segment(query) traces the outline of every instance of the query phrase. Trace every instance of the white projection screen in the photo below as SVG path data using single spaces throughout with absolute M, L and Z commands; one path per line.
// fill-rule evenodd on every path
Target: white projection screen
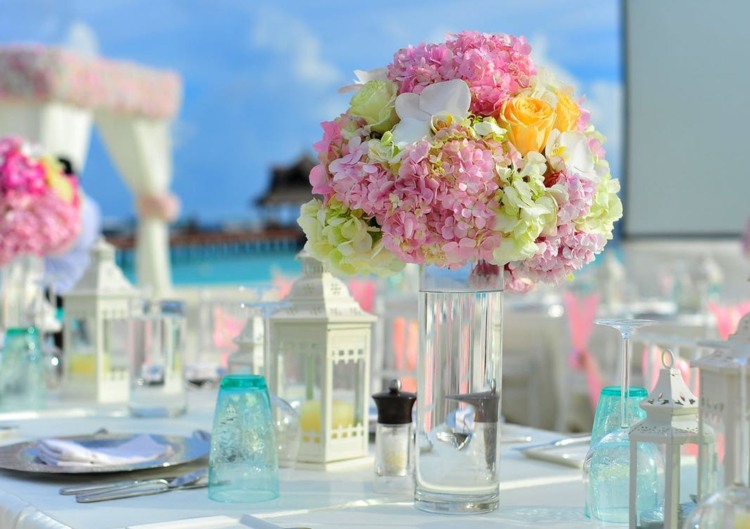
M 628 239 L 644 237 L 737 237 L 742 231 L 750 214 L 750 0 L 622 0 L 625 43 L 625 166 L 623 236 Z

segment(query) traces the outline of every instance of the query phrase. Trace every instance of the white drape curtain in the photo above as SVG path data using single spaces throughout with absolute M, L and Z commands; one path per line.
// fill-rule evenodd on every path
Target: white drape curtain
M 42 146 L 45 151 L 53 155 L 67 157 L 74 165 L 75 170 L 79 172 L 83 170 L 89 147 L 93 117 L 92 110 L 57 102 L 17 102 L 1 101 L 0 106 L 0 136 L 17 135 Z
M 135 116 L 117 114 L 106 111 L 97 111 L 95 118 L 97 128 L 116 167 L 136 197 L 164 195 L 168 193 L 172 176 L 170 122 L 164 120 L 159 120 Z M 171 283 L 169 257 L 169 238 L 167 221 L 161 218 L 141 217 L 137 228 L 136 251 L 136 269 L 139 286 L 151 294 L 160 297 L 169 294 L 171 290 Z

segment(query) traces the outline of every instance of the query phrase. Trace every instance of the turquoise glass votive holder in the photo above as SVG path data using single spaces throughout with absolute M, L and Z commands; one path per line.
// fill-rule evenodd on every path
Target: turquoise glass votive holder
M 224 377 L 221 382 L 216 404 L 209 459 L 209 498 L 216 501 L 241 503 L 266 501 L 278 498 L 279 492 L 278 453 L 271 404 L 266 382 L 262 376 L 233 374 Z

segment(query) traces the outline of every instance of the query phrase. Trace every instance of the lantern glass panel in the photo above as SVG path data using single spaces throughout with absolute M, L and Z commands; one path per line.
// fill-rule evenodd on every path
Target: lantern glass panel
M 340 415 L 337 422 L 339 426 L 346 427 L 363 424 L 365 418 L 362 415 L 362 405 L 363 393 L 361 389 L 365 381 L 364 362 L 346 362 L 340 361 L 333 364 L 333 385 L 334 417 L 336 417 L 337 408 Z
M 637 442 L 636 451 L 637 455 L 636 466 L 636 492 L 635 507 L 636 527 L 642 528 L 663 527 L 664 517 L 665 487 L 665 462 L 666 446 L 660 443 L 644 442 Z
M 93 378 L 96 370 L 95 345 L 94 328 L 86 318 L 80 317 L 78 318 L 71 318 L 67 324 L 71 327 L 68 336 L 70 344 L 66 346 L 67 360 L 67 369 L 72 373 L 78 375 L 89 375 Z
M 739 395 L 739 377 L 704 370 L 701 381 L 700 422 L 699 426 L 702 433 L 709 432 L 713 434 L 713 447 L 702 445 L 700 456 L 702 463 L 700 498 L 705 498 L 722 487 L 731 484 L 726 480 L 733 481 L 732 473 L 739 455 L 740 442 L 738 425 L 740 424 L 740 405 L 735 395 Z
M 322 376 L 323 364 L 316 344 L 286 341 L 278 357 L 278 388 L 276 392 L 285 399 L 296 406 L 308 401 L 319 401 L 321 397 Z
M 102 322 L 102 334 L 103 346 L 102 353 L 104 360 L 106 369 L 113 373 L 117 372 L 126 378 L 129 365 L 129 330 L 130 328 L 128 320 L 122 319 L 107 319 Z
M 322 345 L 313 338 L 313 333 L 296 332 L 292 333 L 280 327 L 277 331 L 284 339 L 279 339 L 275 347 L 273 360 L 275 367 L 268 375 L 274 378 L 275 384 L 269 389 L 275 394 L 289 402 L 300 413 L 300 430 L 304 432 L 321 432 L 321 400 L 323 393 L 323 382 L 325 370 L 325 356 L 322 351 Z M 304 336 L 304 340 L 295 339 L 289 337 Z

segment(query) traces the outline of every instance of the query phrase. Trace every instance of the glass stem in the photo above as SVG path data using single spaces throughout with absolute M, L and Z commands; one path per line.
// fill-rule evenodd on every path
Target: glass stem
M 621 394 L 620 398 L 621 418 L 621 428 L 625 429 L 629 427 L 628 406 L 630 379 L 630 346 L 629 333 L 623 333 L 623 363 L 621 373 Z

